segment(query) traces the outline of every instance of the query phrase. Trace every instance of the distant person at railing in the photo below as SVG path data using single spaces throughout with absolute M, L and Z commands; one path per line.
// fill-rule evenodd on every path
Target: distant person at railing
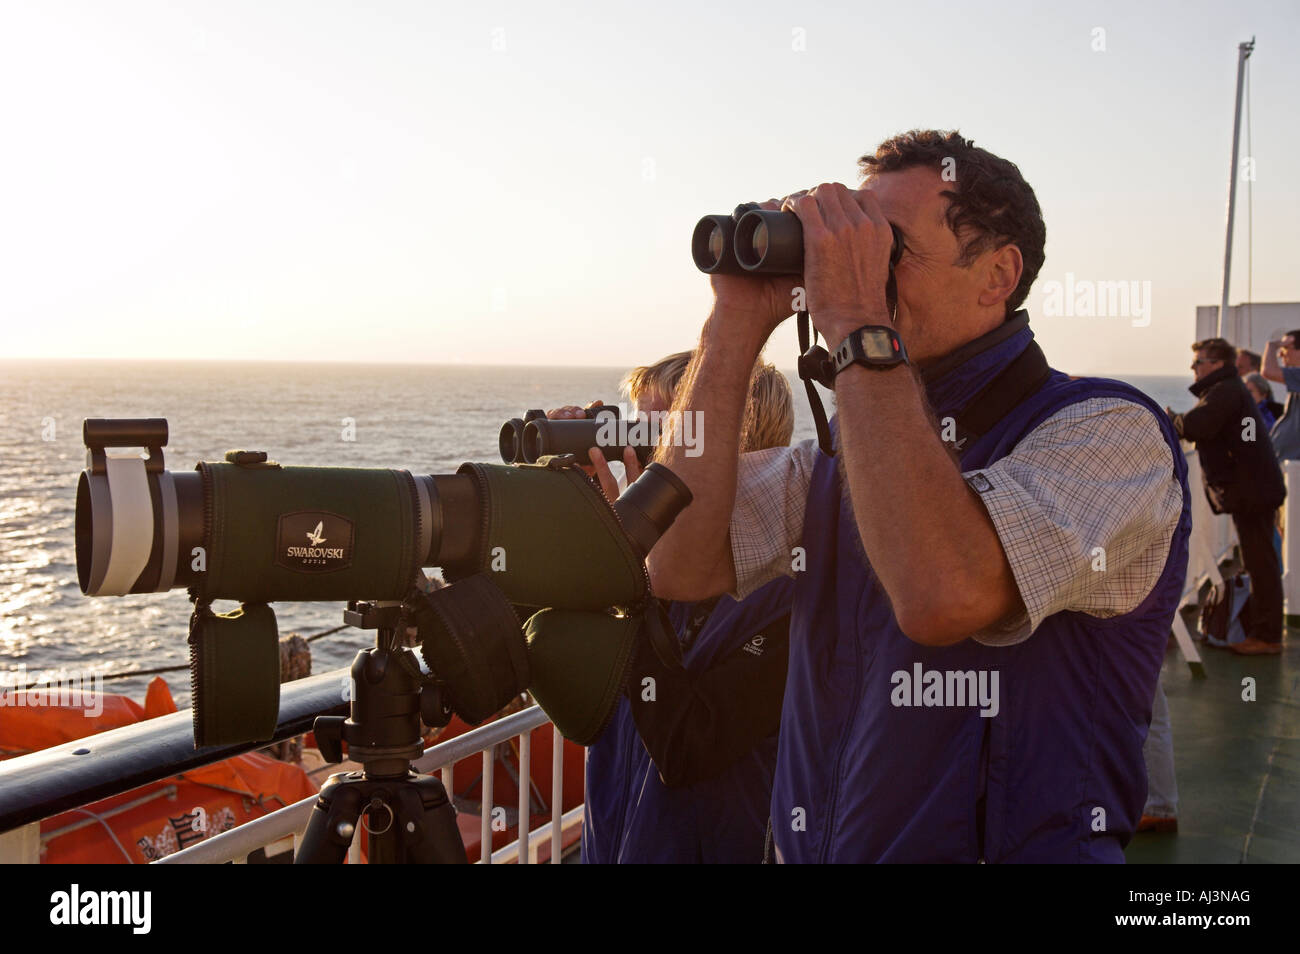
M 1197 381 L 1188 389 L 1199 399 L 1197 406 L 1184 414 L 1169 413 L 1178 435 L 1196 444 L 1206 496 L 1214 513 L 1230 513 L 1237 531 L 1244 567 L 1251 581 L 1251 595 L 1248 609 L 1252 625 L 1246 639 L 1229 647 L 1235 652 L 1248 655 L 1275 654 L 1282 652 L 1282 592 L 1280 563 L 1273 542 L 1274 514 L 1286 496 L 1281 470 L 1254 400 L 1237 373 L 1234 347 L 1221 337 L 1194 343 L 1195 359 L 1191 366 Z
M 763 858 L 787 664 L 792 581 L 781 578 L 740 601 L 727 597 L 668 605 L 669 620 L 682 642 L 683 667 L 667 668 L 647 645 L 642 646 L 627 693 L 603 735 L 588 749 L 582 855 L 584 863 L 759 863 Z M 754 368 L 743 426 L 745 447 L 752 450 L 789 445 L 793 429 L 792 397 L 787 379 L 771 365 L 761 362 Z M 668 412 L 692 352 L 683 352 L 630 372 L 622 384 L 639 415 Z M 619 492 L 602 455 L 592 450 L 593 469 L 609 499 Z M 641 472 L 634 454 L 627 453 L 623 462 L 630 482 Z M 572 406 L 547 413 L 552 418 L 583 417 L 583 409 Z M 653 679 L 653 692 L 647 693 L 645 679 Z
M 1268 342 L 1263 358 L 1262 374 L 1266 379 L 1284 384 L 1287 394 L 1285 409 L 1270 432 L 1270 436 L 1274 449 L 1279 460 L 1300 460 L 1300 330 L 1289 332 L 1280 339 Z
M 1244 383 L 1255 402 L 1266 430 L 1271 432 L 1279 416 L 1284 410 L 1282 406 L 1273 400 L 1271 384 L 1260 373 L 1252 372 L 1243 376 Z
M 1244 349 L 1238 349 L 1235 365 L 1240 376 L 1245 380 L 1250 374 L 1261 372 L 1262 360 L 1260 354 Z

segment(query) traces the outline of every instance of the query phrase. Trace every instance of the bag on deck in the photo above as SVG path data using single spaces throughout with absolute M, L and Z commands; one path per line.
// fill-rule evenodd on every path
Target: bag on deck
M 1250 594 L 1250 579 L 1248 574 L 1241 572 L 1214 586 L 1201 607 L 1198 626 L 1201 636 L 1212 646 L 1223 648 L 1244 641 L 1249 623 L 1249 612 L 1247 606 Z

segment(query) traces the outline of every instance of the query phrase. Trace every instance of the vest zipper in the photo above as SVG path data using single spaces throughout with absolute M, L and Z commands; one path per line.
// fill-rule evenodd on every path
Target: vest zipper
M 617 821 L 617 829 L 612 844 L 613 863 L 617 864 L 621 863 L 627 816 L 629 809 L 632 759 L 635 749 L 635 745 L 632 751 L 626 752 L 624 763 L 621 808 Z M 640 742 L 639 736 L 634 734 L 636 743 Z
M 827 864 L 830 847 L 833 839 L 833 830 L 840 778 L 845 749 L 861 706 L 856 704 L 852 709 L 851 717 L 841 734 L 834 761 L 832 783 L 828 798 L 827 811 L 828 824 L 825 830 L 821 847 L 818 857 L 818 863 Z M 863 691 L 861 657 L 860 652 L 853 652 L 855 674 L 853 699 L 860 699 Z
M 975 819 L 977 843 L 977 863 L 986 863 L 987 808 L 988 800 L 990 745 L 991 719 L 980 719 L 984 723 L 978 768 L 983 781 L 983 792 L 977 796 L 975 805 L 976 819 Z

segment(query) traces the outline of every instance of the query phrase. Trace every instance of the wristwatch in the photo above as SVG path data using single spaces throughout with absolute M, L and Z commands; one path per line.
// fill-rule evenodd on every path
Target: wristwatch
M 883 370 L 908 362 L 906 350 L 895 330 L 890 326 L 864 326 L 849 334 L 830 356 L 830 364 L 833 375 L 837 375 L 852 365 L 859 364 L 872 369 Z

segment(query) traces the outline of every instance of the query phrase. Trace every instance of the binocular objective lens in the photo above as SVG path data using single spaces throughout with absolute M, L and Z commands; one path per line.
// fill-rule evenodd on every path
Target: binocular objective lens
M 714 263 L 720 261 L 724 253 L 724 238 L 723 231 L 720 227 L 715 226 L 710 233 L 708 245 L 709 253 Z

